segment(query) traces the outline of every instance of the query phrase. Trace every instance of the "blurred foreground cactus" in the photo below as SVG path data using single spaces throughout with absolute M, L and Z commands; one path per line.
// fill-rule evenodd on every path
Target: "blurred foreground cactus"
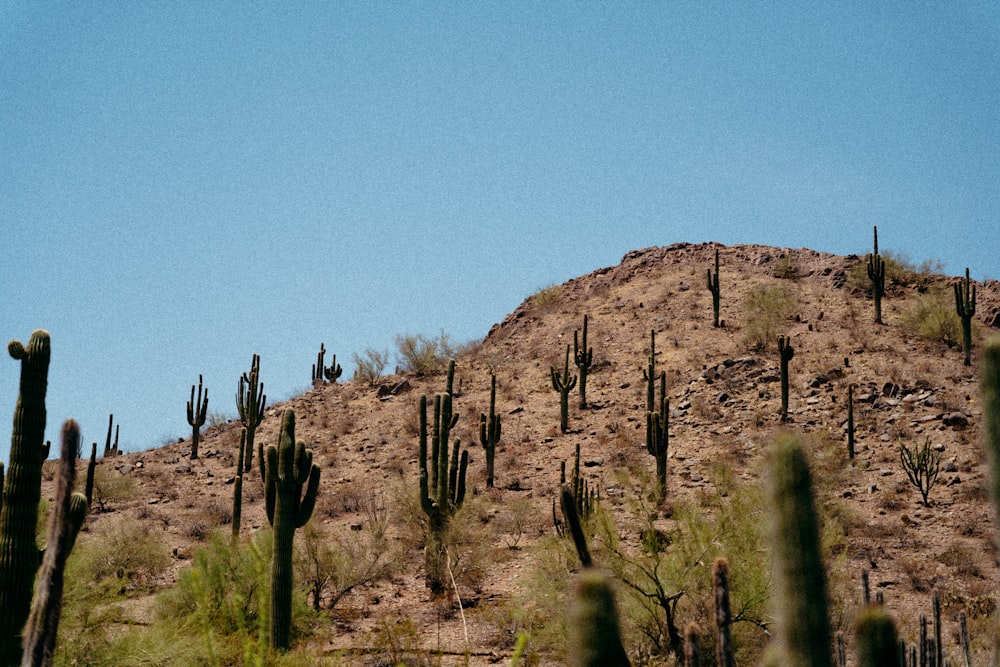
M 295 442 L 295 412 L 287 408 L 282 416 L 278 446 L 268 445 L 265 455 L 265 506 L 267 518 L 273 529 L 273 551 L 271 572 L 270 619 L 270 647 L 282 651 L 289 649 L 290 641 L 293 577 L 292 568 L 294 532 L 308 522 L 314 509 L 320 478 L 320 468 L 312 462 L 312 450 L 306 448 L 304 442 Z
M 49 454 L 44 441 L 46 414 L 45 401 L 50 353 L 50 337 L 47 331 L 35 330 L 26 346 L 15 340 L 7 345 L 11 357 L 21 362 L 19 393 L 14 415 L 9 464 L 4 482 L 0 515 L 0 666 L 17 665 L 21 662 L 22 642 L 21 633 L 30 611 L 33 584 L 40 564 L 40 553 L 36 538 L 36 530 L 41 489 L 42 464 Z
M 820 548 L 818 520 L 814 505 L 811 475 L 800 440 L 792 434 L 783 434 L 776 439 L 771 455 L 768 481 L 775 594 L 778 625 L 779 650 L 782 654 L 782 664 L 792 667 L 831 667 L 831 637 L 824 566 Z

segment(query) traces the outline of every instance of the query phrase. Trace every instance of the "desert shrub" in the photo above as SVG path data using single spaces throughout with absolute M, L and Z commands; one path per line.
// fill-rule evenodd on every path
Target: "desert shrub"
M 450 339 L 448 335 L 442 331 L 437 337 L 428 337 L 423 335 L 397 334 L 395 340 L 398 352 L 398 362 L 402 371 L 422 376 L 437 374 L 446 370 L 449 360 L 455 357 L 459 349 Z
M 781 254 L 775 264 L 774 277 L 781 279 L 788 279 L 792 280 L 797 279 L 800 275 L 800 266 L 798 252 L 790 250 Z
M 917 264 L 904 254 L 889 250 L 880 253 L 880 257 L 885 261 L 885 288 L 887 292 L 897 292 L 906 286 L 923 287 L 931 285 L 936 280 L 935 276 L 943 271 L 943 263 L 934 259 L 929 259 Z M 872 284 L 867 272 L 867 255 L 847 269 L 845 281 L 846 286 L 853 292 L 871 296 Z
M 109 508 L 126 502 L 135 498 L 137 493 L 135 481 L 130 477 L 110 468 L 106 463 L 96 465 L 94 473 L 93 503 L 100 512 L 106 512 Z M 81 493 L 86 478 L 79 480 Z
M 83 578 L 87 581 L 99 583 L 108 580 L 121 592 L 149 589 L 170 565 L 170 556 L 167 545 L 161 533 L 151 530 L 148 526 L 133 520 L 122 519 L 117 521 L 99 523 L 89 535 L 81 536 L 80 545 L 74 548 L 72 564 L 73 576 Z
M 756 351 L 764 351 L 784 330 L 784 323 L 792 314 L 797 304 L 797 300 L 794 294 L 788 287 L 781 285 L 770 285 L 756 288 L 747 295 L 743 302 L 743 321 L 742 326 L 748 344 Z
M 539 308 L 543 308 L 557 302 L 561 296 L 561 285 L 550 284 L 540 288 L 533 294 L 529 296 L 528 301 Z
M 352 353 L 352 360 L 356 367 L 354 373 L 353 380 L 363 382 L 372 387 L 376 386 L 380 383 L 383 371 L 388 363 L 389 355 L 387 351 L 379 351 L 369 347 L 362 356 L 356 353 Z
M 901 322 L 903 326 L 920 336 L 935 341 L 942 341 L 950 345 L 956 345 L 962 336 L 962 326 L 961 321 L 956 312 L 954 299 L 952 294 L 942 289 L 936 289 L 916 296 L 909 307 L 902 313 Z

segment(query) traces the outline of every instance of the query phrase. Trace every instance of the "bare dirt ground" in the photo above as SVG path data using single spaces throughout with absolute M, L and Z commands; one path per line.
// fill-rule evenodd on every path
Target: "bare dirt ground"
M 985 491 L 977 365 L 963 367 L 961 348 L 919 338 L 901 324 L 925 284 L 894 285 L 883 302 L 885 326 L 872 324 L 872 299 L 845 283 L 852 266 L 865 259 L 763 246 L 678 245 L 630 251 L 619 265 L 599 270 L 530 298 L 457 361 L 455 410 L 462 416 L 453 434 L 470 448 L 469 486 L 484 525 L 493 525 L 489 557 L 459 589 L 460 599 L 432 600 L 424 585 L 421 550 L 400 498 L 417 490 L 417 397 L 443 390 L 444 378 L 388 376 L 380 383 L 397 391 L 380 396 L 376 389 L 353 382 L 323 385 L 282 405 L 270 407 L 256 438 L 266 444 L 275 443 L 280 409 L 295 409 L 298 438 L 307 441 L 322 469 L 321 499 L 313 521 L 328 526 L 360 526 L 366 516 L 353 499 L 378 494 L 394 518 L 388 532 L 406 551 L 405 564 L 392 579 L 360 587 L 338 603 L 332 623 L 311 640 L 319 654 L 341 655 L 344 664 L 384 664 L 365 652 L 399 627 L 399 636 L 444 655 L 443 664 L 490 664 L 509 661 L 514 645 L 489 612 L 527 585 L 522 576 L 533 567 L 534 545 L 553 532 L 552 502 L 559 485 L 559 464 L 581 447 L 585 475 L 593 488 L 614 489 L 614 470 L 630 462 L 654 468 L 644 446 L 646 367 L 652 330 L 656 334 L 657 368 L 667 371 L 671 406 L 669 489 L 672 498 L 690 498 L 713 485 L 720 460 L 739 478 L 755 481 L 762 453 L 777 431 L 787 428 L 836 442 L 836 457 L 821 464 L 839 470 L 840 487 L 824 489 L 821 502 L 836 503 L 845 521 L 846 547 L 834 562 L 848 614 L 860 604 L 862 571 L 912 642 L 920 613 L 930 613 L 930 591 L 940 590 L 944 607 L 947 650 L 957 659 L 957 614 L 964 609 L 979 629 L 993 610 L 998 569 L 991 512 Z M 222 523 L 231 504 L 239 424 L 232 423 L 204 430 L 199 460 L 188 460 L 189 441 L 100 462 L 135 481 L 137 493 L 90 516 L 90 529 L 131 516 L 166 534 L 175 560 L 164 587 L 190 562 L 202 536 Z M 743 303 L 750 292 L 765 285 L 781 285 L 794 295 L 793 314 L 779 325 L 792 342 L 790 423 L 779 423 L 778 355 L 773 345 L 759 353 L 748 344 Z M 572 396 L 569 433 L 558 429 L 558 399 L 549 379 L 550 366 L 558 366 L 587 313 L 594 364 L 588 384 L 589 410 L 579 410 Z M 899 463 L 898 442 L 920 443 L 927 439 L 942 456 L 942 471 L 926 508 Z M 477 419 L 488 408 L 490 372 L 496 373 L 503 434 L 497 456 L 496 489 L 486 490 Z M 980 286 L 976 348 L 1000 313 L 1000 285 L 994 281 Z M 251 532 L 265 524 L 260 477 L 254 471 L 245 484 L 243 532 Z M 718 248 L 721 268 L 723 328 L 714 328 L 705 275 Z M 847 387 L 854 384 L 857 454 L 853 464 L 846 460 Z M 499 518 L 516 502 L 531 509 L 515 530 Z

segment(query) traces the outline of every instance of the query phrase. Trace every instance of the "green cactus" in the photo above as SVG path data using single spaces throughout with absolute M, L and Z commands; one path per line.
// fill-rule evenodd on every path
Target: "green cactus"
M 251 471 L 254 449 L 255 433 L 264 417 L 264 412 L 266 401 L 263 382 L 259 382 L 260 356 L 254 353 L 249 373 L 244 372 L 239 381 L 238 390 L 236 398 L 239 416 L 243 425 L 247 430 L 244 457 L 244 472 Z M 258 445 L 258 458 L 262 458 L 263 450 L 262 445 Z M 260 459 L 261 474 L 264 474 L 263 463 Z
M 109 424 L 103 454 L 103 458 L 112 458 L 118 456 L 119 454 L 118 446 L 120 425 L 114 427 L 113 417 L 113 413 L 109 415 Z M 114 438 L 112 441 L 112 431 L 114 431 Z
M 815 511 L 810 470 L 800 441 L 792 434 L 783 434 L 776 439 L 769 461 L 768 491 L 772 552 L 774 563 L 778 635 L 784 655 L 783 664 L 793 667 L 831 667 L 830 652 L 832 647 L 825 576 L 819 541 L 818 519 Z
M 879 255 L 878 248 L 877 225 L 874 228 L 874 250 L 873 254 L 869 255 L 867 261 L 867 273 L 872 283 L 872 287 L 875 312 L 875 323 L 882 324 L 882 312 L 881 303 L 884 293 L 886 266 L 885 261 Z
M 569 366 L 570 346 L 566 345 L 566 350 L 564 368 L 561 374 L 557 373 L 554 367 L 550 367 L 550 371 L 553 389 L 560 394 L 560 431 L 565 434 L 568 429 L 568 398 L 569 394 L 576 385 L 577 381 L 577 376 L 571 376 L 569 372 Z
M 684 641 L 684 667 L 700 667 L 701 665 L 698 627 L 694 622 L 688 624 L 685 630 Z
M 713 313 L 713 328 L 720 328 L 720 294 L 719 271 L 719 252 L 716 248 L 714 261 L 715 263 L 715 269 L 714 276 L 711 268 L 707 269 L 707 289 L 712 293 Z
M 718 630 L 716 646 L 716 663 L 718 667 L 735 667 L 735 663 L 730 628 L 733 618 L 730 606 L 729 583 L 729 563 L 725 558 L 719 557 L 714 561 L 712 570 L 713 582 L 715 617 Z
M 242 504 L 242 491 L 244 471 L 244 461 L 247 432 L 247 428 L 243 427 L 241 429 L 236 471 L 234 482 L 231 534 L 234 541 L 239 537 L 241 526 Z
M 501 418 L 495 412 L 496 389 L 496 376 L 491 374 L 491 388 L 489 408 L 489 415 L 480 414 L 480 442 L 485 452 L 486 466 L 486 488 L 494 488 L 494 466 L 496 446 L 500 439 L 501 433 Z
M 88 506 L 85 495 L 72 492 L 76 476 L 75 463 L 80 437 L 80 428 L 74 420 L 64 422 L 61 433 L 61 455 L 57 477 L 57 491 L 52 513 L 49 520 L 47 545 L 37 580 L 34 598 L 24 632 L 24 654 L 22 664 L 39 665 L 51 665 L 56 641 L 61 610 L 65 565 L 86 515 Z
M 587 343 L 588 333 L 588 323 L 589 317 L 585 314 L 583 323 L 582 336 L 578 336 L 578 330 L 574 331 L 573 355 L 575 364 L 579 371 L 579 381 L 580 409 L 587 409 L 586 386 L 588 375 L 593 362 L 593 349 L 589 347 Z M 579 343 L 582 337 L 582 345 Z
M 337 362 L 335 353 L 331 361 L 331 365 L 323 370 L 324 378 L 331 383 L 336 383 L 343 373 L 343 369 Z
M 781 410 L 780 414 L 782 422 L 786 422 L 788 418 L 789 386 L 788 363 L 794 356 L 794 349 L 790 342 L 790 338 L 783 336 L 779 336 L 778 341 L 778 346 L 780 358 Z
M 87 469 L 85 484 L 85 496 L 88 508 L 92 505 L 96 464 L 97 442 L 92 442 L 92 450 Z
M 966 267 L 964 280 L 954 284 L 954 290 L 956 306 L 956 311 L 961 320 L 963 332 L 964 366 L 971 366 L 972 328 L 972 319 L 976 312 L 976 285 L 971 282 L 968 267 Z
M 320 468 L 312 462 L 313 453 L 301 440 L 296 444 L 294 435 L 295 415 L 293 410 L 287 408 L 282 416 L 278 446 L 268 445 L 265 455 L 265 507 L 267 518 L 273 529 L 273 551 L 271 572 L 270 619 L 270 647 L 282 651 L 289 649 L 290 641 L 293 578 L 292 567 L 294 534 L 296 529 L 305 525 L 311 517 L 317 496 L 320 478 Z
M 647 407 L 646 412 L 649 413 L 656 411 L 655 400 L 655 383 L 656 379 L 655 362 L 655 330 L 650 330 L 650 337 L 651 342 L 647 368 L 642 373 L 647 385 Z
M 197 386 L 197 399 L 195 396 L 195 386 L 192 384 L 191 393 L 191 397 L 186 406 L 187 416 L 187 420 L 192 429 L 192 442 L 190 458 L 193 460 L 198 458 L 198 448 L 200 436 L 200 429 L 205 423 L 207 415 L 208 400 L 207 389 L 204 390 L 204 398 L 202 394 L 203 388 L 202 375 L 199 375 L 199 382 Z
M 658 504 L 665 502 L 667 487 L 667 459 L 669 439 L 669 400 L 666 396 L 666 371 L 660 373 L 660 381 L 661 387 L 659 404 L 656 410 L 647 413 L 646 428 L 646 448 L 648 453 L 654 457 L 656 464 L 656 500 Z
M 1000 517 L 1000 336 L 992 336 L 983 347 L 981 357 L 981 388 L 985 433 L 986 456 L 989 467 L 990 490 L 995 513 Z
M 342 374 L 342 370 L 341 366 L 337 364 L 336 355 L 333 355 L 331 365 L 326 368 L 324 360 L 326 350 L 324 344 L 322 342 L 317 358 L 317 363 L 312 366 L 312 380 L 314 383 L 318 381 L 322 382 L 324 378 L 331 383 L 335 383 Z
M 21 362 L 19 393 L 14 415 L 9 462 L 3 492 L 3 503 L 0 509 L 0 665 L 17 665 L 21 662 L 22 642 L 21 633 L 30 611 L 33 584 L 40 562 L 36 531 L 41 490 L 42 464 L 49 454 L 44 439 L 46 417 L 45 398 L 47 386 L 47 373 L 51 354 L 49 333 L 43 330 L 35 330 L 26 346 L 17 340 L 8 344 L 9 356 Z
M 459 415 L 452 413 L 452 394 L 447 392 L 434 397 L 433 429 L 431 433 L 431 449 L 430 470 L 428 470 L 428 456 L 427 399 L 425 395 L 420 396 L 419 411 L 419 450 L 418 455 L 420 470 L 420 504 L 428 519 L 428 539 L 425 549 L 426 585 L 436 595 L 446 590 L 446 567 L 445 537 L 450 519 L 464 501 L 466 473 L 468 465 L 468 451 L 464 449 L 459 457 L 460 440 L 456 438 L 449 458 L 449 442 L 451 429 L 456 425 Z
M 895 625 L 882 606 L 869 606 L 861 612 L 855 623 L 855 633 L 858 655 L 858 667 L 871 667 L 894 666 L 900 664 L 899 642 Z
M 848 454 L 849 460 L 853 461 L 855 457 L 855 428 L 853 402 L 853 384 L 848 384 L 848 396 L 847 400 L 848 408 L 847 433 Z

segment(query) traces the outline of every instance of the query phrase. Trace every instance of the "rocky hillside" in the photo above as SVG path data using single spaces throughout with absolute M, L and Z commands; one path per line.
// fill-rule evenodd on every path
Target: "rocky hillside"
M 391 576 L 358 586 L 343 596 L 305 644 L 313 654 L 348 664 L 378 664 L 404 620 L 412 645 L 478 663 L 509 662 L 518 628 L 510 608 L 529 598 L 542 560 L 538 547 L 554 534 L 552 502 L 560 482 L 560 464 L 581 449 L 582 473 L 615 521 L 625 550 L 641 548 L 631 503 L 635 480 L 653 471 L 654 459 L 645 452 L 646 369 L 654 334 L 657 371 L 666 370 L 670 407 L 668 501 L 654 516 L 657 529 L 668 535 L 677 522 L 672 507 L 696 502 L 733 483 L 756 485 L 765 451 L 778 430 L 801 432 L 811 447 L 821 495 L 839 534 L 830 559 L 840 627 L 845 628 L 860 603 L 863 571 L 913 642 L 919 613 L 930 613 L 930 594 L 938 589 L 944 606 L 946 651 L 957 661 L 958 613 L 966 610 L 975 631 L 994 607 L 998 571 L 981 454 L 977 364 L 963 367 L 961 346 L 917 335 L 915 309 L 930 308 L 937 289 L 949 300 L 952 278 L 919 273 L 902 274 L 886 289 L 882 325 L 873 324 L 873 306 L 864 284 L 864 258 L 768 247 L 675 244 L 630 252 L 619 263 L 533 295 L 456 360 L 455 409 L 461 416 L 453 434 L 470 448 L 469 488 L 482 546 L 462 562 L 458 599 L 432 600 L 424 586 L 417 493 L 417 398 L 444 389 L 444 377 L 388 376 L 376 388 L 356 381 L 322 385 L 280 406 L 269 407 L 257 440 L 275 443 L 280 409 L 295 409 L 298 436 L 313 448 L 322 470 L 320 501 L 312 523 L 329 530 L 367 532 L 373 512 L 388 516 L 388 537 L 398 545 Z M 232 423 L 205 429 L 198 460 L 188 460 L 189 442 L 101 461 L 107 483 L 131 479 L 128 492 L 109 492 L 103 511 L 94 509 L 80 543 L 98 539 L 118 521 L 135 521 L 164 536 L 174 564 L 155 583 L 169 588 L 212 529 L 228 530 L 239 425 Z M 570 399 L 569 432 L 560 433 L 558 395 L 552 389 L 550 366 L 558 369 L 586 314 L 594 360 L 587 387 L 588 409 L 579 409 L 575 391 Z M 926 508 L 900 465 L 899 447 L 926 443 L 941 455 L 941 471 Z M 490 374 L 498 376 L 497 406 L 504 424 L 496 464 L 496 489 L 486 490 L 478 417 L 488 409 Z M 976 346 L 999 321 L 1000 284 L 979 285 Z M 793 347 L 788 421 L 781 419 L 777 334 L 789 336 Z M 265 525 L 259 474 L 246 480 L 242 531 L 249 534 Z M 714 328 L 706 275 L 719 251 L 722 326 Z M 848 461 L 846 431 L 848 385 L 855 386 L 856 458 Z M 123 606 L 126 622 L 151 622 L 153 614 L 141 595 Z M 709 562 L 696 564 L 707 575 Z

